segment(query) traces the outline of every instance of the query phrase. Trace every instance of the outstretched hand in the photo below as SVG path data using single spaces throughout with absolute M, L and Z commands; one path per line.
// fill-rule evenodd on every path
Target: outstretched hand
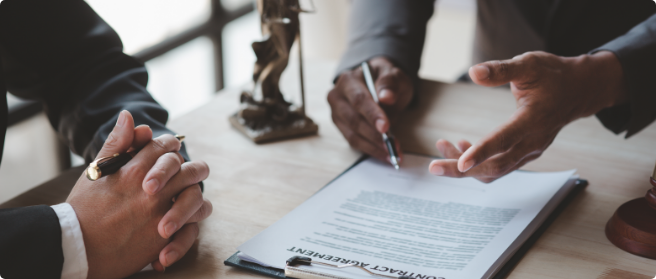
M 512 93 L 516 99 L 517 109 L 510 119 L 474 145 L 464 140 L 459 142 L 457 147 L 445 140 L 439 140 L 435 145 L 445 158 L 432 161 L 428 169 L 432 174 L 453 177 L 473 177 L 486 183 L 491 182 L 539 157 L 553 141 L 560 130 L 567 124 L 579 118 L 592 115 L 605 108 L 620 104 L 627 101 L 627 91 L 620 62 L 612 52 L 602 51 L 591 55 L 583 55 L 576 57 L 562 57 L 543 52 L 529 52 L 509 60 L 484 62 L 470 68 L 469 73 L 475 83 L 485 86 L 499 86 L 510 83 Z

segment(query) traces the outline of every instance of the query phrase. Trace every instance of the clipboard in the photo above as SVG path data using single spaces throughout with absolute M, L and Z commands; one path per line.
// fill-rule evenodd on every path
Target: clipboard
M 502 279 L 507 277 L 517 264 L 540 237 L 580 192 L 589 184 L 587 180 L 583 179 L 577 179 L 573 188 L 569 193 L 556 207 L 539 227 L 520 247 L 502 267 L 490 278 L 497 279 Z M 263 275 L 273 278 L 284 279 L 293 278 L 285 276 L 285 271 L 281 269 L 269 267 L 265 267 L 255 263 L 242 260 L 237 256 L 240 252 L 238 251 L 223 262 L 225 265 L 239 268 Z M 343 172 L 328 183 L 317 192 L 318 193 L 337 179 L 357 165 L 369 157 L 365 154 Z M 323 277 L 314 277 L 318 279 Z M 373 276 L 371 278 L 377 278 Z

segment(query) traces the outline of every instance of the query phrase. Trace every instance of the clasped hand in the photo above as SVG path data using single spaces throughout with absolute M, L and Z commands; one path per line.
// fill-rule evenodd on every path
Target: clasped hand
M 453 177 L 473 177 L 487 184 L 539 157 L 553 141 L 560 130 L 567 124 L 579 118 L 592 115 L 605 108 L 620 104 L 627 101 L 626 87 L 620 63 L 612 52 L 603 51 L 590 55 L 583 55 L 576 57 L 562 57 L 543 52 L 529 52 L 509 60 L 485 62 L 470 68 L 469 74 L 475 83 L 485 86 L 499 86 L 510 83 L 512 93 L 516 100 L 517 108 L 510 119 L 474 145 L 465 140 L 458 142 L 457 147 L 448 141 L 442 140 L 437 141 L 436 146 L 446 159 L 432 161 L 428 169 L 432 174 Z
M 88 267 L 88 278 L 122 278 L 137 272 L 151 262 L 156 270 L 163 271 L 165 266 L 169 266 L 181 258 L 192 246 L 199 233 L 198 222 L 208 217 L 212 211 L 211 203 L 203 198 L 198 182 L 204 180 L 209 174 L 208 166 L 204 162 L 198 161 L 185 162 L 178 152 L 181 146 L 180 142 L 171 135 L 164 135 L 152 140 L 152 132 L 148 126 L 139 126 L 135 128 L 133 119 L 129 112 L 123 111 L 99 154 L 98 158 L 141 148 L 140 152 L 116 173 L 102 178 L 96 181 L 90 181 L 83 174 L 78 180 L 67 200 L 76 212 L 81 228 L 87 255 Z

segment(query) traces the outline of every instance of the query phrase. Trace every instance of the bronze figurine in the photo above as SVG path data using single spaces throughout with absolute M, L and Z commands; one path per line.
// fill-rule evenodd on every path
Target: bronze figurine
M 258 0 L 257 5 L 260 16 L 262 33 L 266 40 L 258 42 L 254 42 L 252 46 L 257 58 L 254 69 L 253 78 L 254 86 L 252 92 L 242 92 L 240 97 L 241 109 L 229 118 L 233 126 L 257 143 L 268 142 L 288 138 L 317 134 L 318 127 L 305 113 L 305 98 L 300 37 L 299 13 L 304 12 L 300 7 L 298 0 Z M 298 42 L 301 97 L 301 105 L 295 105 L 286 101 L 279 87 L 280 78 L 288 63 L 293 42 Z M 255 93 L 259 86 L 261 93 L 261 100 L 256 100 Z

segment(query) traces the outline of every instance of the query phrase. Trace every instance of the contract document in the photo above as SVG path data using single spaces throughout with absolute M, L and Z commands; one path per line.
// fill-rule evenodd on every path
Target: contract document
M 538 227 L 575 186 L 575 170 L 548 173 L 515 171 L 489 184 L 482 183 L 472 178 L 450 178 L 434 176 L 427 171 L 431 157 L 405 154 L 401 170 L 397 171 L 388 164 L 369 158 L 352 167 L 283 218 L 238 248 L 240 259 L 270 267 L 284 269 L 286 260 L 293 256 L 304 256 L 316 261 L 334 264 L 356 264 L 376 273 L 397 277 L 403 275 L 421 279 L 456 279 L 491 278 Z M 310 266 L 309 268 L 350 278 L 376 278 L 356 268 L 331 269 L 327 267 Z

